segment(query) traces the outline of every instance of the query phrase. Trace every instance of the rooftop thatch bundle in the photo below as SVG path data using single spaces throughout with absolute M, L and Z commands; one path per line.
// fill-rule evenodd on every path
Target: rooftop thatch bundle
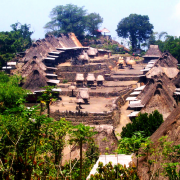
M 133 65 L 136 64 L 136 61 L 132 60 L 130 60 L 126 63 L 129 65 Z
M 79 96 L 83 99 L 89 99 L 89 89 L 87 88 L 79 88 L 78 91 L 77 98 Z
M 173 67 L 177 68 L 177 66 L 178 62 L 176 58 L 175 58 L 168 52 L 164 52 L 162 55 L 155 64 L 156 65 L 160 65 L 162 67 Z
M 76 98 L 76 103 L 84 103 L 84 101 L 80 95 L 79 93 L 78 96 Z
M 168 78 L 172 79 L 172 78 L 176 77 L 179 72 L 180 71 L 176 68 L 174 67 L 162 67 L 159 65 L 155 65 L 153 68 L 146 73 L 146 77 L 150 79 L 152 77 L 156 75 L 165 73 L 166 74 Z
M 149 57 L 159 58 L 162 54 L 162 53 L 159 48 L 158 45 L 150 45 L 150 46 L 145 55 L 143 56 L 144 58 Z
M 84 81 L 84 74 L 81 74 L 77 73 L 76 76 L 76 81 Z
M 94 74 L 90 73 L 88 73 L 88 75 L 86 79 L 88 81 L 95 81 L 95 77 Z
M 172 112 L 177 105 L 176 102 L 173 97 L 173 93 L 174 93 L 176 88 L 175 86 L 165 74 L 158 74 L 158 75 L 151 78 L 145 87 L 139 95 L 138 95 L 137 99 L 140 100 L 141 100 L 141 104 L 145 106 L 144 107 L 141 111 L 143 113 L 145 112 L 150 113 L 157 109 L 163 116 L 164 119 Z
M 103 75 L 98 75 L 96 79 L 96 81 L 104 81 L 104 79 Z

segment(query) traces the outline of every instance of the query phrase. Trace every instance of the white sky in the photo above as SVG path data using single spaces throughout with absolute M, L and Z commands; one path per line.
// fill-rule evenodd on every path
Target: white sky
M 128 16 L 133 13 L 144 15 L 148 15 L 150 19 L 150 23 L 154 25 L 154 31 L 157 32 L 165 31 L 170 35 L 176 36 L 180 36 L 180 0 L 49 0 L 51 1 L 45 0 L 0 0 L 0 31 L 10 31 L 11 29 L 10 25 L 14 23 L 19 22 L 22 24 L 31 24 L 31 30 L 36 32 L 31 37 L 37 39 L 44 38 L 45 32 L 43 26 L 50 20 L 49 16 L 50 12 L 55 6 L 60 5 L 65 5 L 71 3 L 76 5 L 80 7 L 84 6 L 84 9 L 87 9 L 88 13 L 94 12 L 98 13 L 103 17 L 104 21 L 100 29 L 105 27 L 110 30 L 110 34 L 113 38 L 117 36 L 116 30 L 118 22 L 123 18 Z

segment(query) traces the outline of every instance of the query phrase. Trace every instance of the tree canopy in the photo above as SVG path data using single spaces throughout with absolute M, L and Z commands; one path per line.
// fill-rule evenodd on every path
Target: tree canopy
M 16 52 L 20 52 L 24 51 L 31 46 L 32 43 L 31 36 L 33 33 L 34 32 L 30 31 L 30 25 L 24 24 L 23 26 L 20 22 L 11 25 L 12 31 L 8 32 L 0 32 L 0 67 L 4 65 L 5 65 L 5 63 L 13 58 L 14 58 Z
M 124 18 L 118 23 L 117 28 L 116 30 L 119 37 L 128 38 L 129 38 L 131 42 L 132 47 L 133 51 L 134 49 L 139 47 L 140 49 L 140 44 L 147 40 L 150 36 L 154 27 L 153 26 L 149 21 L 149 17 L 147 15 L 141 16 L 143 15 L 131 14 L 128 17 Z
M 88 33 L 92 35 L 96 35 L 96 29 L 97 31 L 100 25 L 103 21 L 103 19 L 99 14 L 95 13 L 90 13 L 90 14 L 86 16 L 86 29 Z
M 47 23 L 44 27 L 46 30 L 47 28 L 48 33 L 49 33 L 59 37 L 60 33 L 68 33 L 73 32 L 81 40 L 86 30 L 92 35 L 94 34 L 94 30 L 96 30 L 103 21 L 99 14 L 93 13 L 87 15 L 87 10 L 84 9 L 84 7 L 78 7 L 77 5 L 69 4 L 68 4 L 64 6 L 63 5 L 55 6 L 57 7 L 53 8 L 50 14 L 51 21 Z

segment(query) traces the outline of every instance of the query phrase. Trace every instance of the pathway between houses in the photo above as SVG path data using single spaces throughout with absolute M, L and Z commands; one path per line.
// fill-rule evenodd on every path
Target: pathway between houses
M 122 131 L 122 127 L 127 126 L 125 125 L 131 122 L 128 116 L 126 115 L 128 115 L 132 112 L 134 111 L 132 110 L 127 110 L 129 103 L 129 101 L 127 101 L 124 106 L 121 107 L 121 112 L 120 121 L 119 119 L 120 123 L 119 124 L 115 130 L 115 134 L 119 133 L 119 135 Z M 117 136 L 118 139 L 120 139 L 120 136 Z

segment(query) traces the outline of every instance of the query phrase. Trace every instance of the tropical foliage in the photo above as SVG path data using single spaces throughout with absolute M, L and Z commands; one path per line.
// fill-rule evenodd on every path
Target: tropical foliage
M 72 126 L 71 123 L 63 119 L 56 121 L 46 115 L 39 115 L 39 106 L 34 106 L 28 109 L 24 104 L 27 92 L 18 86 L 19 78 L 16 76 L 9 77 L 8 75 L 2 73 L 0 76 L 0 85 L 1 89 L 0 94 L 1 99 L 0 100 L 1 107 L 0 116 L 0 179 L 43 179 L 50 178 L 65 179 L 69 178 L 76 179 L 85 179 L 99 155 L 98 147 L 96 147 L 92 137 L 96 132 L 92 131 L 91 127 L 83 125 L 76 126 Z M 79 159 L 70 160 L 64 165 L 62 165 L 63 150 L 65 146 L 70 146 L 70 153 L 73 148 L 77 148 L 81 143 L 86 145 L 87 149 L 86 153 L 81 153 L 82 157 L 80 162 Z M 43 98 L 49 102 L 48 99 L 52 97 L 49 95 Z M 2 96 L 5 92 L 7 96 Z M 68 141 L 67 137 L 72 137 Z M 7 85 L 8 89 L 4 86 Z M 4 91 L 8 91 L 8 94 Z M 85 132 L 80 134 L 79 132 Z M 91 144 L 87 143 L 91 141 Z
M 153 31 L 152 31 L 154 27 L 153 26 L 149 21 L 149 17 L 145 15 L 144 16 L 135 14 L 130 14 L 128 17 L 124 18 L 119 22 L 117 26 L 117 30 L 116 30 L 119 37 L 128 38 L 129 38 L 132 46 L 132 49 L 135 50 L 135 48 L 140 48 L 140 44 L 144 42 L 149 38 Z
M 163 121 L 163 117 L 156 109 L 153 113 L 148 115 L 148 113 L 141 114 L 141 112 L 136 118 L 132 120 L 132 123 L 128 123 L 122 130 L 121 135 L 122 138 L 127 137 L 129 138 L 133 136 L 133 132 L 139 131 L 143 131 L 144 133 L 144 137 L 148 137 L 151 136 L 162 123 Z
M 31 36 L 33 33 L 34 32 L 30 31 L 30 25 L 25 24 L 23 25 L 18 22 L 18 23 L 13 24 L 11 25 L 12 31 L 8 32 L 0 32 L 0 67 L 6 64 L 6 62 L 10 60 L 15 57 L 15 53 L 24 51 L 31 46 L 32 43 Z
M 60 33 L 68 33 L 73 32 L 80 40 L 84 37 L 85 33 L 86 32 L 87 32 L 91 35 L 94 35 L 96 30 L 100 27 L 99 26 L 103 21 L 102 17 L 98 14 L 97 13 L 93 13 L 87 14 L 87 10 L 84 9 L 84 7 L 79 7 L 76 5 L 70 4 L 68 4 L 64 6 L 62 5 L 56 6 L 56 7 L 52 9 L 51 14 L 50 12 L 51 21 L 47 23 L 44 27 L 48 32 L 48 34 L 52 34 L 59 37 Z

